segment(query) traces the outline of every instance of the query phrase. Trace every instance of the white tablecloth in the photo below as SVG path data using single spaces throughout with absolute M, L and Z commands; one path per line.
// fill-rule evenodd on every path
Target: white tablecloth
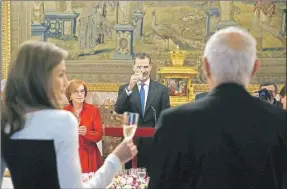
M 4 189 L 13 189 L 13 186 L 12 181 L 10 177 L 4 177 L 2 181 L 2 185 L 1 188 Z

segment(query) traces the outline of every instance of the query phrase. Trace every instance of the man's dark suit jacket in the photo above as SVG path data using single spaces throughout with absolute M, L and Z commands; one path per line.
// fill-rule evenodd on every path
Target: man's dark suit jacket
M 207 96 L 208 92 L 205 92 L 198 94 L 195 96 L 195 100 L 198 100 L 206 96 Z
M 198 101 L 164 111 L 161 116 L 156 126 L 156 132 L 153 141 L 152 160 L 148 171 L 150 176 L 150 182 L 149 189 L 283 189 L 282 183 L 284 182 L 283 175 L 287 170 L 287 136 L 286 113 L 285 111 L 259 99 L 252 97 L 243 87 L 236 84 L 223 84 L 214 89 L 204 98 Z
M 119 114 L 126 112 L 132 112 L 139 113 L 139 118 L 138 127 L 154 127 L 157 119 L 163 110 L 169 108 L 170 104 L 168 88 L 160 83 L 150 80 L 150 81 L 144 117 L 142 113 L 141 104 L 139 91 L 137 85 L 135 85 L 130 96 L 127 96 L 126 90 L 125 90 L 128 84 L 122 85 L 119 90 L 118 97 L 115 106 L 115 112 Z M 138 162 L 139 166 L 143 167 L 147 167 L 148 159 L 150 155 L 150 151 L 151 139 L 146 138 L 142 138 L 137 140 L 139 153 L 138 156 Z

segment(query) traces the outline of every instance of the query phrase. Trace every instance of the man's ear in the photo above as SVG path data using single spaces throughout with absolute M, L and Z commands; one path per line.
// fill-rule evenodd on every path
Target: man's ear
M 256 58 L 253 68 L 253 70 L 251 74 L 251 80 L 253 78 L 255 74 L 260 68 L 261 64 L 259 60 L 257 59 Z
M 204 57 L 203 60 L 203 67 L 202 67 L 204 75 L 206 78 L 207 79 L 211 77 L 210 66 L 206 57 Z

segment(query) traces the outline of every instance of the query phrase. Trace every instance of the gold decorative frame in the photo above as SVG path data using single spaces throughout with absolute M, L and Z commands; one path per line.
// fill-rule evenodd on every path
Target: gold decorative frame
M 186 96 L 170 96 L 170 102 L 171 106 L 175 106 L 183 104 L 193 100 L 195 96 L 194 93 L 189 86 L 191 86 L 191 78 L 187 75 L 183 75 L 177 74 L 179 75 L 167 76 L 165 77 L 164 81 L 164 85 L 168 85 L 167 81 L 169 80 L 167 79 L 187 79 L 187 85 L 186 83 L 187 92 Z
M 175 106 L 183 104 L 191 101 L 194 100 L 195 96 L 194 89 L 192 85 L 192 77 L 196 76 L 198 74 L 197 71 L 190 67 L 178 67 L 173 66 L 169 67 L 161 67 L 158 72 L 161 76 L 163 84 L 166 86 L 168 85 L 168 79 L 178 78 L 181 79 L 187 79 L 187 85 L 186 83 L 187 91 L 187 95 L 185 96 L 170 96 L 170 102 L 171 106 Z
M 107 92 L 118 92 L 120 86 L 124 84 L 125 83 L 88 83 L 88 90 L 91 91 Z
M 210 90 L 208 84 L 193 84 L 194 90 L 196 92 L 208 92 Z M 253 91 L 257 91 L 259 90 L 259 86 L 261 85 L 255 84 L 250 84 L 247 89 L 250 93 L 255 92 Z M 278 85 L 278 89 L 280 89 L 284 86 L 282 85 Z
M 88 90 L 91 91 L 108 92 L 118 92 L 119 87 L 125 83 L 88 83 Z M 194 92 L 196 93 L 201 92 L 208 92 L 210 89 L 208 85 L 209 84 L 192 84 Z M 247 89 L 249 92 L 253 92 L 258 90 L 259 89 L 259 85 L 257 84 L 250 84 Z M 280 90 L 283 86 L 284 85 L 278 85 L 278 90 Z
M 2 7 L 2 16 L 1 14 L 2 20 L 2 26 L 1 24 L 2 29 L 1 33 L 2 41 L 2 53 L 2 79 L 5 79 L 7 76 L 7 70 L 10 59 L 11 53 L 11 11 L 11 6 L 10 1 L 2 1 L 1 5 Z

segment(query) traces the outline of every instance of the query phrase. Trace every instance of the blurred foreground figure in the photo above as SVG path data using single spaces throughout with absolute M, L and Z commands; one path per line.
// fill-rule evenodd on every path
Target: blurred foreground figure
M 137 149 L 131 140 L 125 140 L 107 157 L 103 165 L 88 182 L 82 183 L 81 176 L 81 168 L 78 149 L 79 145 L 78 122 L 74 115 L 70 112 L 60 109 L 60 102 L 66 98 L 65 94 L 68 83 L 66 72 L 65 58 L 67 57 L 67 52 L 51 43 L 36 41 L 27 41 L 20 46 L 9 65 L 9 71 L 3 97 L 3 104 L 1 112 L 1 167 L 1 176 L 6 165 L 11 173 L 14 189 L 66 189 L 95 188 L 104 188 L 110 183 L 117 172 L 121 169 L 121 165 L 132 159 L 137 153 Z
M 152 163 L 149 170 L 150 178 L 149 189 L 250 189 L 282 189 L 287 187 L 283 186 L 284 180 L 283 176 L 287 169 L 287 147 L 286 113 L 285 111 L 257 98 L 251 96 L 246 90 L 247 86 L 259 67 L 260 63 L 256 56 L 256 42 L 250 34 L 238 28 L 230 27 L 218 31 L 210 38 L 205 47 L 203 63 L 203 70 L 211 90 L 205 97 L 197 101 L 164 111 L 158 122 L 153 142 Z

